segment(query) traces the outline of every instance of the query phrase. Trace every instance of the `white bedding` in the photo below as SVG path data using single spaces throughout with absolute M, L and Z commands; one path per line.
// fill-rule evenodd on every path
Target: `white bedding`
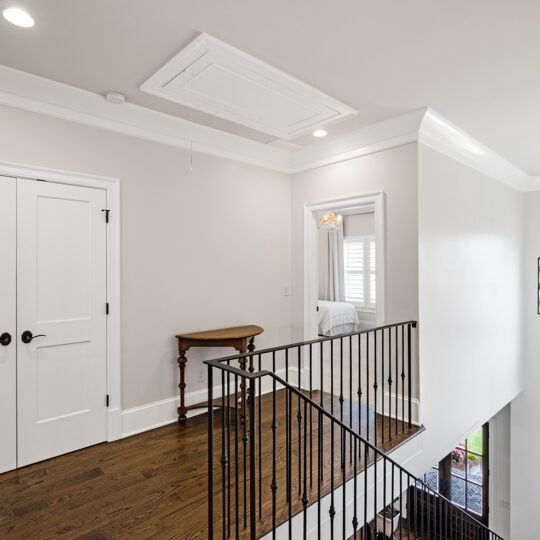
M 351 303 L 326 301 L 319 300 L 318 305 L 318 329 L 319 335 L 330 336 L 334 336 L 358 331 L 359 327 L 359 321 L 355 307 Z

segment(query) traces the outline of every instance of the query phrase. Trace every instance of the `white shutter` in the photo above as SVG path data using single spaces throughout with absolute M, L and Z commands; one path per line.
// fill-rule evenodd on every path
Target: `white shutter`
M 364 259 L 364 241 L 355 239 L 344 239 L 344 262 L 345 284 L 345 300 L 360 306 L 364 306 L 366 301 L 365 294 L 365 279 L 364 274 L 365 270 Z
M 376 308 L 376 247 L 374 239 L 370 239 L 369 242 L 369 301 L 370 307 Z

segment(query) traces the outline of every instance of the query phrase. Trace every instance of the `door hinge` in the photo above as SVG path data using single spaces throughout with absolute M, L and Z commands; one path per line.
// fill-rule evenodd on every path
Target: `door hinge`
M 110 311 L 109 302 L 106 302 L 106 315 L 109 315 Z
M 110 403 L 110 397 L 107 393 L 106 398 L 106 406 L 109 407 Z
M 110 210 L 108 209 L 102 209 L 102 212 L 104 212 L 105 218 L 106 223 L 109 223 Z

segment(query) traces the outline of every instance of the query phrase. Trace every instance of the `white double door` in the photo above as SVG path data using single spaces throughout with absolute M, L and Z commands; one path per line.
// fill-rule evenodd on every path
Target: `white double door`
M 106 340 L 106 224 L 102 210 L 106 208 L 106 194 L 103 190 L 34 180 L 0 177 L 0 472 L 22 466 L 106 440 L 107 435 L 106 398 L 107 355 Z

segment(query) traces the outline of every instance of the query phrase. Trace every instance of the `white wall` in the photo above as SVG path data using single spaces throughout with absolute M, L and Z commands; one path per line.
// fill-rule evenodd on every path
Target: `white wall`
M 537 269 L 537 260 L 540 255 L 540 192 L 525 193 L 524 213 L 525 217 L 525 236 L 523 262 L 523 316 L 525 372 L 525 389 L 511 404 L 511 539 L 518 540 L 532 538 L 531 533 L 540 530 L 540 513 L 537 508 L 539 495 L 539 475 L 537 469 L 537 457 L 540 446 L 540 431 L 538 427 L 538 417 L 540 413 L 540 394 L 537 389 L 540 378 L 540 317 L 537 313 L 537 296 L 538 292 Z
M 418 209 L 420 389 L 421 420 L 427 427 L 422 464 L 424 470 L 444 456 L 454 444 L 492 416 L 516 396 L 522 387 L 521 334 L 521 259 L 523 194 L 457 162 L 423 145 L 419 145 Z
M 250 323 L 262 325 L 266 332 L 256 340 L 258 347 L 290 342 L 290 298 L 283 296 L 284 285 L 290 285 L 290 178 L 286 175 L 219 158 L 196 154 L 193 161 L 193 172 L 189 173 L 189 154 L 183 150 L 65 121 L 0 106 L 0 160 L 114 177 L 121 180 L 122 350 L 122 407 L 127 408 L 177 395 L 178 375 L 174 334 Z M 188 391 L 205 387 L 199 376 L 203 359 L 231 353 L 233 349 L 189 351 L 187 371 Z
M 507 540 L 520 537 L 516 536 L 510 536 L 510 510 L 511 462 L 511 412 L 512 404 L 508 404 L 489 421 L 489 466 L 490 470 L 489 481 L 489 527 L 503 538 Z
M 382 191 L 386 192 L 386 268 L 386 318 L 388 322 L 416 319 L 418 314 L 417 261 L 417 144 L 409 144 L 400 147 L 294 175 L 292 181 L 292 260 L 293 330 L 295 339 L 303 339 L 304 326 L 304 208 L 306 204 L 338 198 Z

